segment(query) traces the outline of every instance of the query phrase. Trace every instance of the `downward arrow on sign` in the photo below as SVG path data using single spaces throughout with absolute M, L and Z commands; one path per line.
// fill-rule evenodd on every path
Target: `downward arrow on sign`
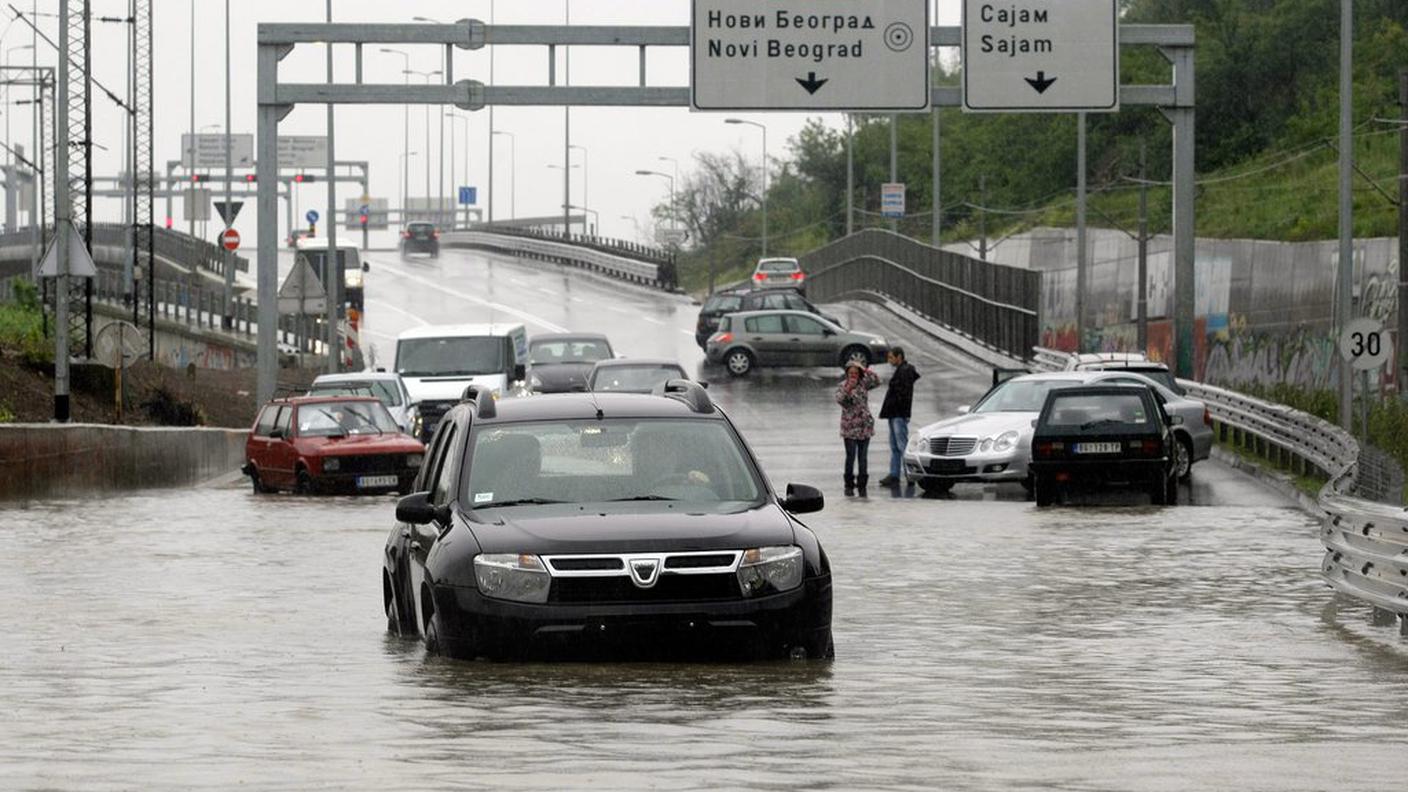
M 817 80 L 815 72 L 809 72 L 808 76 L 805 80 L 801 78 L 794 78 L 810 95 L 814 95 L 824 84 L 828 82 L 827 78 Z
M 1024 78 L 1039 94 L 1043 94 L 1057 79 L 1056 77 L 1046 78 L 1044 71 L 1038 71 L 1036 78 Z

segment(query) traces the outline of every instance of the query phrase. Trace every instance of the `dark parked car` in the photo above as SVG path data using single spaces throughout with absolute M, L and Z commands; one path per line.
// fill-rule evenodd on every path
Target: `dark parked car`
M 1051 505 L 1064 491 L 1080 488 L 1120 487 L 1146 490 L 1154 504 L 1176 504 L 1178 490 L 1173 427 L 1182 421 L 1181 416 L 1168 416 L 1148 385 L 1088 385 L 1049 390 L 1033 434 L 1030 469 L 1037 506 Z
M 708 338 L 717 330 L 721 317 L 731 313 L 761 310 L 784 310 L 803 311 L 817 315 L 838 326 L 843 326 L 837 319 L 822 312 L 794 288 L 764 288 L 753 290 L 741 289 L 712 295 L 706 299 L 701 308 L 696 324 L 695 340 L 702 349 L 706 346 Z
M 558 393 L 588 390 L 587 378 L 592 368 L 597 362 L 614 358 L 614 353 L 607 337 L 600 334 L 574 333 L 551 333 L 532 336 L 529 341 L 529 363 L 527 382 L 529 389 L 536 393 Z
M 262 493 L 283 489 L 303 493 L 408 491 L 420 467 L 426 446 L 403 433 L 380 400 L 369 396 L 306 396 L 273 400 L 262 408 L 247 440 L 244 473 L 250 477 L 254 493 Z
M 831 632 L 832 595 L 829 562 L 815 534 L 793 516 L 821 510 L 824 497 L 814 488 L 790 484 L 785 498 L 775 494 L 737 430 L 697 383 L 674 380 L 651 394 L 567 394 L 497 402 L 484 390 L 475 390 L 440 423 L 414 493 L 401 499 L 384 554 L 383 591 L 389 630 L 403 636 L 422 635 L 428 651 L 462 658 L 611 653 L 644 656 L 741 652 L 749 656 L 830 659 L 833 655 Z
M 665 359 L 624 358 L 600 361 L 593 366 L 588 377 L 588 391 L 634 393 L 650 393 L 661 384 L 675 379 L 684 380 L 690 379 L 677 361 Z
M 401 233 L 400 252 L 403 257 L 412 253 L 424 253 L 433 258 L 438 258 L 440 246 L 439 240 L 440 234 L 434 223 L 424 222 L 412 222 L 407 224 Z

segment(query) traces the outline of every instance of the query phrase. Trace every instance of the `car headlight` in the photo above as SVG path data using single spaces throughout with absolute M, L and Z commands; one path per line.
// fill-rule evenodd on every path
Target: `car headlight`
M 329 459 L 324 459 L 322 467 L 325 472 L 335 472 L 340 470 L 340 460 L 336 458 L 327 458 Z
M 907 445 L 906 450 L 906 454 L 918 454 L 927 444 L 927 438 L 921 435 L 917 434 L 911 437 Z
M 543 383 L 539 376 L 533 374 L 529 376 L 528 384 L 530 388 L 538 389 L 542 387 Z
M 993 444 L 993 450 L 997 452 L 1005 452 L 1013 449 L 1016 445 L 1019 438 L 1019 432 L 1013 430 L 1009 430 L 996 437 Z
M 803 578 L 802 549 L 796 546 L 775 546 L 749 549 L 744 552 L 737 574 L 743 596 L 749 597 L 786 591 L 800 586 Z
M 421 467 L 423 460 L 423 454 L 408 454 L 406 458 L 406 466 L 413 468 L 417 468 Z
M 491 393 L 493 400 L 498 401 L 501 397 L 501 389 L 494 388 Z
M 474 558 L 476 582 L 481 594 L 488 597 L 528 603 L 546 603 L 552 580 L 539 556 L 530 554 L 482 554 Z
M 991 450 L 993 446 L 993 438 L 990 437 L 982 439 L 978 446 L 979 452 L 985 453 Z
M 413 417 L 410 434 L 414 437 L 420 437 L 424 430 L 424 418 L 417 412 Z

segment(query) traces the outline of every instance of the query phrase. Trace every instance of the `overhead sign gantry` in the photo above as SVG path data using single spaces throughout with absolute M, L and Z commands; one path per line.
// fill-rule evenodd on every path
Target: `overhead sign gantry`
M 1119 109 L 1119 26 L 1116 0 L 1022 0 L 1018 2 L 995 2 L 991 0 L 964 0 L 962 32 L 963 108 L 968 111 L 1014 112 L 1112 112 Z

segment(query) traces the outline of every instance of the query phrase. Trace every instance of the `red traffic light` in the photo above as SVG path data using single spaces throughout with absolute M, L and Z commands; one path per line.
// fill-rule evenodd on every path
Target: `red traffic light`
M 364 226 L 368 224 L 369 219 L 367 214 L 360 214 L 360 223 Z
M 301 173 L 294 176 L 294 183 L 314 183 L 316 180 L 315 176 L 310 174 L 303 174 Z
M 209 177 L 207 174 L 192 174 L 190 180 L 194 183 L 198 183 L 207 181 Z
M 256 175 L 251 173 L 245 175 L 245 181 L 248 183 L 252 183 L 257 181 Z

